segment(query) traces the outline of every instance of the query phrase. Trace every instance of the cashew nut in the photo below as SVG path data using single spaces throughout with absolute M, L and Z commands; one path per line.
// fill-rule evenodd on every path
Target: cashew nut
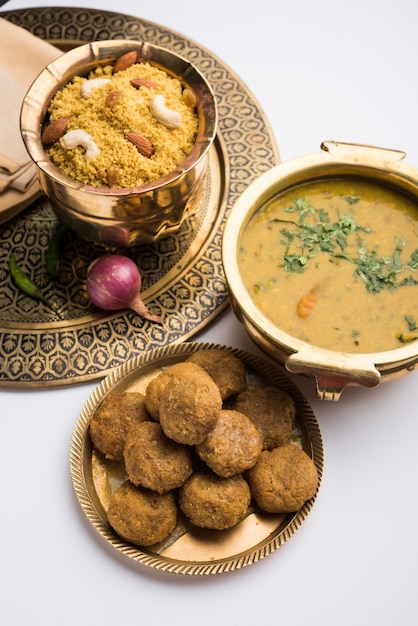
M 166 101 L 164 96 L 161 94 L 156 94 L 151 102 L 150 109 L 152 114 L 159 122 L 172 129 L 177 128 L 182 125 L 182 119 L 181 114 L 173 110 L 168 108 L 165 104 Z
M 91 79 L 86 81 L 82 83 L 81 88 L 81 94 L 86 98 L 90 97 L 92 90 L 98 88 L 107 83 L 110 82 L 110 79 L 102 78 Z
M 61 138 L 60 142 L 63 148 L 68 149 L 73 149 L 80 146 L 86 150 L 84 156 L 86 160 L 88 160 L 96 156 L 100 153 L 100 149 L 92 138 L 90 134 L 85 131 L 80 129 L 70 130 Z

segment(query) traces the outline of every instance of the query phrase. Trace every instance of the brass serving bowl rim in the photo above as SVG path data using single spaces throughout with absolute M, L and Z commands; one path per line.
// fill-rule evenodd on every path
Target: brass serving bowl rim
M 391 184 L 399 190 L 412 194 L 418 199 L 418 169 L 402 162 L 405 152 L 366 145 L 330 141 L 321 143 L 322 152 L 310 154 L 283 162 L 267 171 L 252 183 L 239 197 L 229 213 L 224 230 L 222 246 L 222 260 L 233 310 L 251 336 L 248 324 L 256 330 L 265 342 L 284 349 L 289 357 L 285 362 L 287 369 L 299 373 L 310 373 L 315 376 L 315 363 L 319 363 L 331 372 L 333 364 L 340 363 L 345 371 L 370 369 L 377 370 L 365 386 L 373 386 L 380 381 L 380 370 L 390 369 L 390 364 L 403 363 L 412 367 L 418 360 L 418 340 L 393 349 L 374 353 L 346 353 L 318 347 L 290 335 L 270 321 L 254 303 L 243 282 L 238 263 L 239 244 L 244 231 L 254 214 L 270 199 L 296 185 L 330 177 L 358 175 Z M 292 363 L 298 353 L 306 355 L 302 360 L 311 361 L 312 373 L 305 365 L 300 372 Z M 340 394 L 336 392 L 337 397 L 325 399 L 338 399 Z
M 142 41 L 120 39 L 96 41 L 80 45 L 64 53 L 45 67 L 34 80 L 23 100 L 20 118 L 21 135 L 30 157 L 40 170 L 58 184 L 91 194 L 117 197 L 148 193 L 163 187 L 177 180 L 190 170 L 196 167 L 207 154 L 216 136 L 218 119 L 218 112 L 216 98 L 210 83 L 193 63 L 179 54 L 161 46 Z M 150 59 L 150 63 L 162 68 L 181 80 L 184 73 L 190 69 L 204 86 L 209 99 L 205 102 L 211 103 L 212 118 L 203 130 L 200 119 L 198 134 L 192 150 L 178 166 L 166 175 L 142 185 L 122 188 L 97 187 L 83 183 L 63 173 L 48 157 L 41 141 L 41 131 L 50 101 L 56 93 L 76 75 L 83 75 L 98 65 L 105 65 L 113 62 L 124 53 L 135 49 L 139 52 L 145 51 L 144 56 L 147 57 L 151 53 L 163 54 L 184 65 L 184 70 L 180 76 L 165 66 Z

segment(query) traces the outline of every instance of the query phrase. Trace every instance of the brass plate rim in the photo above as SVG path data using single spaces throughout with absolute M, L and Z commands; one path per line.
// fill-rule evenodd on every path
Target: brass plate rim
M 136 357 L 115 369 L 98 384 L 86 401 L 80 412 L 73 430 L 70 448 L 70 472 L 74 490 L 78 501 L 88 521 L 102 538 L 122 555 L 140 565 L 170 573 L 189 575 L 205 575 L 218 574 L 242 568 L 261 560 L 274 552 L 296 533 L 309 514 L 316 501 L 323 475 L 324 455 L 322 436 L 314 413 L 306 398 L 291 380 L 287 374 L 260 357 L 242 350 L 221 344 L 205 342 L 184 342 L 180 344 L 153 349 L 141 356 Z M 294 399 L 297 407 L 297 422 L 304 434 L 304 449 L 312 458 L 316 466 L 319 480 L 316 494 L 297 511 L 284 516 L 278 516 L 277 526 L 268 536 L 249 548 L 225 558 L 194 561 L 175 559 L 154 552 L 150 549 L 142 549 L 122 540 L 111 528 L 108 524 L 98 496 L 95 490 L 92 476 L 91 449 L 88 433 L 89 424 L 96 407 L 105 396 L 114 390 L 121 390 L 137 379 L 147 374 L 150 370 L 182 360 L 198 350 L 219 349 L 226 350 L 242 360 L 248 369 L 254 372 L 263 379 L 279 386 L 290 394 Z
M 92 34 L 104 39 L 120 37 L 138 39 L 140 31 L 146 33 L 150 41 L 179 50 L 205 73 L 213 86 L 218 102 L 227 114 L 231 108 L 228 89 L 241 98 L 242 106 L 248 105 L 246 121 L 253 121 L 254 128 L 243 131 L 243 121 L 236 119 L 239 139 L 243 138 L 248 145 L 244 158 L 249 158 L 248 165 L 239 162 L 242 156 L 236 149 L 237 143 L 224 120 L 216 138 L 218 154 L 225 176 L 216 219 L 197 255 L 182 267 L 179 280 L 170 279 L 169 296 L 175 299 L 175 291 L 191 289 L 192 281 L 197 278 L 203 282 L 202 297 L 205 301 L 205 307 L 196 303 L 197 298 L 189 298 L 175 319 L 175 324 L 168 334 L 133 319 L 129 311 L 102 314 L 95 313 L 90 321 L 85 322 L 72 318 L 70 327 L 63 327 L 61 322 L 31 323 L 25 328 L 14 326 L 10 315 L 4 328 L 0 320 L 0 387 L 36 388 L 40 386 L 55 387 L 82 383 L 102 377 L 125 360 L 144 350 L 189 339 L 225 310 L 229 303 L 228 294 L 220 256 L 221 233 L 226 215 L 238 196 L 255 177 L 280 161 L 275 139 L 268 123 L 254 96 L 230 68 L 211 52 L 190 39 L 167 28 L 145 20 L 110 11 L 63 7 L 41 7 L 2 12 L 2 17 L 28 29 L 52 43 L 84 43 L 91 40 Z M 102 352 L 104 364 L 99 360 L 92 364 L 82 342 L 90 332 L 88 339 Z M 123 356 L 115 352 L 107 359 L 109 344 L 98 339 L 98 332 L 103 329 L 113 337 Z M 152 286 L 141 294 L 149 307 L 160 307 L 161 299 L 153 301 L 155 290 Z M 56 344 L 58 367 L 53 369 L 50 344 Z M 31 347 L 27 354 L 22 347 L 29 340 Z M 215 273 L 214 284 L 210 281 L 208 269 Z M 124 336 L 117 330 L 124 326 L 127 330 Z M 75 20 L 82 22 L 82 26 L 75 26 Z M 110 37 L 108 31 L 113 24 Z M 82 357 L 78 360 L 77 350 Z M 141 347 L 133 346 L 133 341 Z

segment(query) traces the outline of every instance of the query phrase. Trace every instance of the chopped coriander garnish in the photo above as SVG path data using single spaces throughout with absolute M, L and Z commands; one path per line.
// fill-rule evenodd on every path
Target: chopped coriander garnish
M 391 257 L 379 256 L 374 250 L 368 250 L 366 241 L 358 234 L 371 232 L 370 228 L 359 225 L 353 216 L 340 211 L 336 222 L 332 223 L 328 213 L 322 208 L 318 210 L 311 206 L 305 198 L 297 198 L 284 210 L 288 213 L 298 214 L 297 221 L 280 220 L 275 217 L 274 222 L 282 222 L 294 225 L 281 228 L 281 243 L 286 246 L 283 262 L 279 264 L 288 272 L 303 273 L 310 259 L 314 258 L 320 252 L 325 252 L 329 254 L 331 262 L 338 262 L 338 259 L 344 259 L 355 265 L 354 275 L 360 278 L 369 292 L 377 293 L 386 288 L 390 290 L 403 286 L 418 284 L 418 280 L 414 279 L 411 275 L 398 282 L 397 276 L 406 266 L 413 270 L 418 269 L 418 249 L 411 256 L 411 260 L 404 266 L 401 259 L 402 251 L 406 244 L 403 239 L 397 240 Z M 347 236 L 357 232 L 357 257 L 347 253 Z M 304 222 L 309 214 L 318 218 L 316 224 L 311 224 Z M 345 196 L 346 201 L 352 204 L 358 202 L 359 198 L 352 196 Z
M 418 269 L 418 250 L 415 250 L 411 255 L 411 259 L 407 264 L 407 266 L 414 270 Z
M 408 315 L 404 315 L 406 316 L 404 317 L 408 325 L 408 326 L 409 331 L 415 331 L 417 328 L 417 324 L 415 320 L 412 316 Z
M 296 273 L 300 273 L 304 272 L 305 266 L 308 260 L 308 257 L 304 255 L 299 255 L 293 254 L 295 255 L 284 255 L 285 262 L 283 266 L 286 271 L 291 271 Z
M 418 335 L 414 335 L 411 333 L 402 333 L 404 332 L 397 334 L 396 337 L 401 343 L 410 343 L 418 339 Z
M 358 202 L 359 202 L 359 198 L 355 196 L 354 196 L 349 195 L 344 197 L 346 201 L 350 204 L 354 204 Z

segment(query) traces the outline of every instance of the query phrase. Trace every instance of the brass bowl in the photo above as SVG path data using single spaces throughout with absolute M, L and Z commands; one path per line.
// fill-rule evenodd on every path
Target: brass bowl
M 345 386 L 351 384 L 373 387 L 384 381 L 391 380 L 414 370 L 418 360 L 418 340 L 395 349 L 376 353 L 358 354 L 334 351 L 317 347 L 291 336 L 273 324 L 254 303 L 244 284 L 239 271 L 238 256 L 241 237 L 252 216 L 271 199 L 289 189 L 300 184 L 331 177 L 355 176 L 372 179 L 375 183 L 389 185 L 418 201 L 418 170 L 402 161 L 406 153 L 376 147 L 330 142 L 324 142 L 321 147 L 323 151 L 288 161 L 269 170 L 247 188 L 234 205 L 228 217 L 223 236 L 222 258 L 232 309 L 253 342 L 273 359 L 285 366 L 288 371 L 314 377 L 318 398 L 328 400 L 338 400 Z
M 199 202 L 208 167 L 208 153 L 216 134 L 217 124 L 217 109 L 215 97 L 210 86 L 195 66 L 173 52 L 146 42 L 137 42 L 129 40 L 112 40 L 95 42 L 79 46 L 65 53 L 45 68 L 33 82 L 24 99 L 21 112 L 21 132 L 27 151 L 36 165 L 41 188 L 48 198 L 57 216 L 82 237 L 91 241 L 130 247 L 143 243 L 151 243 L 179 229 L 185 218 L 195 210 Z M 41 141 L 41 132 L 49 104 L 54 95 L 76 75 L 85 76 L 97 65 L 113 64 L 121 55 L 136 49 L 139 61 L 144 60 L 174 76 L 195 93 L 199 125 L 198 134 L 192 151 L 176 169 L 164 177 L 142 186 L 121 189 L 99 188 L 81 183 L 67 176 L 52 163 L 47 156 Z

